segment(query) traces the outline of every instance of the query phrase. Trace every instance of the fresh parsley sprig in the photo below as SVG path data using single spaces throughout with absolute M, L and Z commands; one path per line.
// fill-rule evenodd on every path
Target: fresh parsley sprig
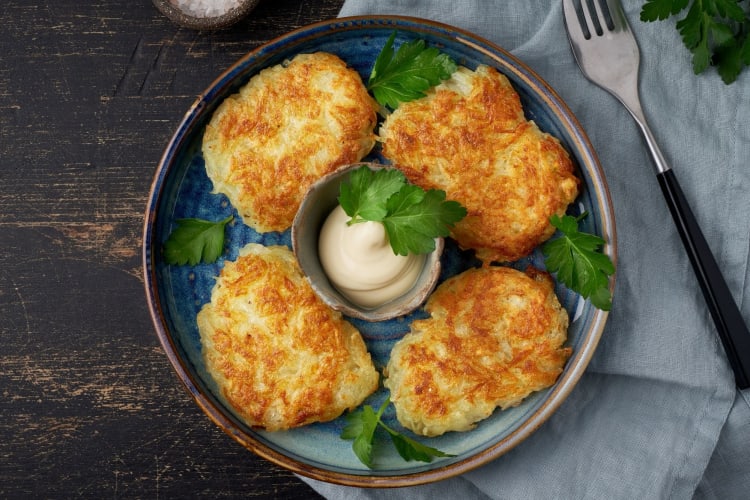
M 452 227 L 467 215 L 466 209 L 455 201 L 446 201 L 446 192 L 433 189 L 426 191 L 419 187 L 408 183 L 403 173 L 396 169 L 387 168 L 372 170 L 365 165 L 352 171 L 345 182 L 341 184 L 338 201 L 345 212 L 350 218 L 349 225 L 367 221 L 378 222 L 383 224 L 391 246 L 395 254 L 401 255 L 430 253 L 435 249 L 435 238 L 448 236 Z
M 379 104 L 396 109 L 401 102 L 406 102 L 423 97 L 425 91 L 451 76 L 457 68 L 457 64 L 446 54 L 433 47 L 426 47 L 425 40 L 416 40 L 403 43 L 395 53 L 393 48 L 396 32 L 393 32 L 377 57 L 370 75 L 367 86 Z
M 692 54 L 692 62 L 694 73 L 699 74 L 703 72 L 711 65 L 715 66 L 723 81 L 727 84 L 734 82 L 745 66 L 750 66 L 750 3 L 745 0 L 647 0 L 643 6 L 640 15 L 641 20 L 647 22 L 667 19 L 687 9 L 687 14 L 676 25 L 684 44 Z
M 353 440 L 352 449 L 360 461 L 369 468 L 373 468 L 373 443 L 376 431 L 379 427 L 386 431 L 400 456 L 407 461 L 415 460 L 425 462 L 431 462 L 434 457 L 450 457 L 455 456 L 422 444 L 394 430 L 384 423 L 381 418 L 384 412 L 390 403 L 390 399 L 386 399 L 377 412 L 370 405 L 365 405 L 356 411 L 349 413 L 345 416 L 347 423 L 339 437 L 346 440 Z
M 595 307 L 607 311 L 611 309 L 611 297 L 608 277 L 614 273 L 615 269 L 613 264 L 608 256 L 598 251 L 605 241 L 601 238 L 595 235 L 578 231 L 578 222 L 588 214 L 585 212 L 578 217 L 566 215 L 561 218 L 554 214 L 550 219 L 551 224 L 561 232 L 561 236 L 545 243 L 542 249 L 545 256 L 545 265 L 550 272 L 556 273 L 557 278 L 567 286 L 585 298 L 589 298 Z
M 233 215 L 217 222 L 194 218 L 176 219 L 177 227 L 170 235 L 164 244 L 163 253 L 166 263 L 172 265 L 196 265 L 200 263 L 214 263 L 224 251 L 224 240 L 225 226 L 233 220 Z

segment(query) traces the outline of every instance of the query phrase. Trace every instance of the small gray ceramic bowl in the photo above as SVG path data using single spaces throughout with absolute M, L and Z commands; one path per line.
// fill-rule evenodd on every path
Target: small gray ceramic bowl
M 444 248 L 444 238 L 435 238 L 436 249 L 426 257 L 424 266 L 413 287 L 403 295 L 372 309 L 364 308 L 353 303 L 341 294 L 329 281 L 323 269 L 318 256 L 318 235 L 325 220 L 338 203 L 339 187 L 346 179 L 351 171 L 364 165 L 372 169 L 387 168 L 382 165 L 370 163 L 358 163 L 345 166 L 323 177 L 311 186 L 304 198 L 293 222 L 291 234 L 293 249 L 302 270 L 307 277 L 315 293 L 330 307 L 348 316 L 370 321 L 383 321 L 408 314 L 423 304 L 435 287 L 441 271 L 440 259 Z
M 208 17 L 203 17 L 195 16 L 179 8 L 178 4 L 172 0 L 153 0 L 153 3 L 160 12 L 177 25 L 197 30 L 214 30 L 228 27 L 238 22 L 248 15 L 255 7 L 260 0 L 241 0 L 238 6 L 233 8 L 228 9 L 225 13 L 218 16 Z

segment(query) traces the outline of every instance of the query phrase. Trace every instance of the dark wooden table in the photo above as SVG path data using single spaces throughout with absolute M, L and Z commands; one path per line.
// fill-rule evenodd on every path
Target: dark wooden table
M 195 405 L 174 374 L 154 332 L 144 299 L 140 249 L 144 208 L 153 173 L 170 136 L 197 95 L 243 54 L 268 40 L 300 26 L 336 16 L 343 0 L 263 0 L 249 18 L 227 31 L 196 32 L 173 25 L 146 0 L 6 0 L 0 9 L 0 398 L 0 498 L 194 498 L 255 497 L 314 498 L 312 490 L 288 472 L 250 453 L 217 428 Z

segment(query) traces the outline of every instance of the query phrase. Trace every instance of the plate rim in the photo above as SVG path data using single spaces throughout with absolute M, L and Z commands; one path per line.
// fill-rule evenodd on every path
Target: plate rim
M 145 293 L 152 322 L 161 345 L 178 378 L 195 402 L 214 424 L 251 452 L 286 469 L 313 479 L 341 485 L 374 488 L 414 486 L 454 477 L 478 468 L 508 452 L 536 431 L 563 403 L 583 375 L 598 345 L 609 313 L 597 309 L 577 351 L 568 362 L 569 368 L 563 372 L 549 394 L 529 418 L 500 441 L 481 451 L 459 461 L 418 472 L 395 475 L 352 474 L 319 468 L 278 452 L 237 428 L 230 418 L 221 411 L 208 396 L 201 393 L 198 383 L 184 360 L 177 355 L 178 350 L 167 325 L 158 289 L 155 264 L 153 260 L 155 223 L 167 176 L 170 170 L 169 160 L 180 150 L 195 120 L 216 94 L 234 81 L 234 77 L 249 61 L 291 41 L 298 43 L 301 35 L 311 31 L 311 38 L 320 37 L 319 30 L 329 28 L 333 31 L 367 28 L 404 29 L 420 26 L 427 30 L 454 34 L 458 42 L 469 46 L 496 61 L 500 56 L 515 67 L 515 76 L 522 78 L 530 87 L 541 91 L 540 95 L 571 134 L 576 150 L 583 152 L 589 172 L 595 172 L 595 195 L 601 211 L 601 230 L 605 243 L 603 251 L 617 265 L 617 246 L 614 210 L 608 184 L 596 152 L 585 131 L 573 112 L 553 88 L 525 63 L 495 43 L 461 28 L 440 22 L 413 16 L 365 15 L 329 19 L 306 25 L 278 36 L 256 47 L 235 61 L 206 87 L 189 108 L 175 130 L 162 154 L 152 180 L 143 223 L 142 262 Z M 616 277 L 613 273 L 609 281 L 609 289 L 613 294 Z

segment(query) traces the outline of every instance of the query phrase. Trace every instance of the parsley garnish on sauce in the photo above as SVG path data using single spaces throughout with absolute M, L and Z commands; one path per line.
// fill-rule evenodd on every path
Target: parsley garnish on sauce
M 448 79 L 457 68 L 457 64 L 446 54 L 433 47 L 426 47 L 425 40 L 416 40 L 403 43 L 394 54 L 393 46 L 396 31 L 389 38 L 377 58 L 371 71 L 367 86 L 379 104 L 396 109 L 401 102 L 407 102 L 423 97 L 428 89 L 438 84 L 443 80 Z
M 429 253 L 435 249 L 435 238 L 448 236 L 453 225 L 465 217 L 467 210 L 456 201 L 446 201 L 446 192 L 433 189 L 426 191 L 417 186 L 408 184 L 403 173 L 398 170 L 385 168 L 372 171 L 368 166 L 363 166 L 351 171 L 347 182 L 342 183 L 338 200 L 342 208 L 350 218 L 349 225 L 367 221 L 378 222 L 383 224 L 391 246 L 395 254 L 401 255 Z
M 223 252 L 225 226 L 233 220 L 233 215 L 217 222 L 193 218 L 175 220 L 178 226 L 170 235 L 164 245 L 164 258 L 168 265 L 196 265 L 200 263 L 214 263 Z
M 390 403 L 390 399 L 386 399 L 377 412 L 370 405 L 365 405 L 359 409 L 350 413 L 345 416 L 347 423 L 340 436 L 343 440 L 353 440 L 352 447 L 355 454 L 362 463 L 372 469 L 373 461 L 373 442 L 376 430 L 379 427 L 386 431 L 400 456 L 407 461 L 415 460 L 425 462 L 431 462 L 434 457 L 450 457 L 455 456 L 422 444 L 392 429 L 381 420 L 382 415 Z

